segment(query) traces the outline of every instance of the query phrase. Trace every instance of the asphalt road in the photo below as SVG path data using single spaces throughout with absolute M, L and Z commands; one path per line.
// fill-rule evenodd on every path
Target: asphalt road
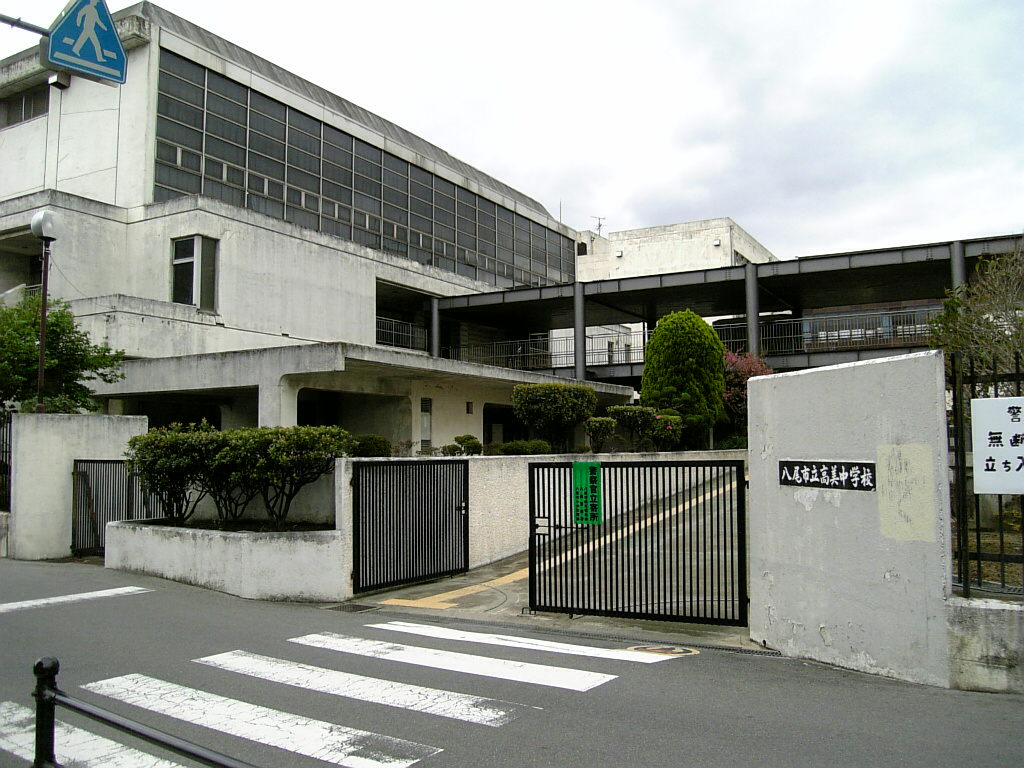
M 42 655 L 58 656 L 62 666 L 58 684 L 68 693 L 266 768 L 309 768 L 327 765 L 450 767 L 560 766 L 565 768 L 767 766 L 1010 766 L 1024 764 L 1024 697 L 958 692 L 896 682 L 800 661 L 713 649 L 652 663 L 609 657 L 608 651 L 645 643 L 641 629 L 628 641 L 511 624 L 504 626 L 445 616 L 389 612 L 347 613 L 312 605 L 249 601 L 179 584 L 75 563 L 24 563 L 0 559 L 0 703 L 9 702 L 0 721 L 0 768 L 28 765 L 8 750 L 21 724 L 18 707 L 31 707 L 32 663 Z M 182 765 L 195 765 L 61 710 L 61 721 Z M 18 602 L 132 586 L 148 590 L 72 602 L 12 605 Z M 266 674 L 297 675 L 317 691 L 224 668 L 241 664 Z M 108 754 L 78 765 L 155 767 L 153 762 Z M 544 642 L 584 646 L 573 654 L 543 646 Z M 86 737 L 75 757 L 99 754 Z M 514 635 L 514 648 L 495 635 Z

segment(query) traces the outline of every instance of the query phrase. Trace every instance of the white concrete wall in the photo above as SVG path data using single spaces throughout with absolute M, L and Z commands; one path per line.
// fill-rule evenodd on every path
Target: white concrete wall
M 8 535 L 8 556 L 16 559 L 31 560 L 58 558 L 70 555 L 72 535 L 72 472 L 74 459 L 123 459 L 129 438 L 148 430 L 146 417 L 50 414 L 17 414 L 13 416 L 11 512 Z
M 0 130 L 0 180 L 0 199 L 34 192 L 43 188 L 45 182 L 47 117 L 41 116 Z
M 752 379 L 749 384 L 750 513 L 750 636 L 791 656 L 809 658 L 867 672 L 946 687 L 950 680 L 945 600 L 951 595 L 950 519 L 943 357 L 939 351 Z M 781 460 L 864 461 L 877 463 L 877 491 L 823 490 L 781 486 L 777 469 Z
M 947 607 L 949 626 L 951 686 L 959 689 L 1003 693 L 1024 693 L 1024 666 L 1021 662 L 1024 657 L 1024 604 L 992 599 L 951 597 Z

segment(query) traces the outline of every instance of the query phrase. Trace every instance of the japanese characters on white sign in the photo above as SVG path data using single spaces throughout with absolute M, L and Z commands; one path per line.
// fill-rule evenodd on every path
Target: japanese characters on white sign
M 1007 397 L 1003 398 L 971 399 L 974 494 L 1024 494 L 1024 397 Z

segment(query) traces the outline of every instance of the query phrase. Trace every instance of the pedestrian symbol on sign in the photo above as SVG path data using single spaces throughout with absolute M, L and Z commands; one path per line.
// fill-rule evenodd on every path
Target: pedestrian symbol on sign
M 53 66 L 89 76 L 118 83 L 124 83 L 126 74 L 126 56 L 108 9 L 104 0 L 76 0 L 50 29 L 49 44 L 47 48 L 47 62 Z

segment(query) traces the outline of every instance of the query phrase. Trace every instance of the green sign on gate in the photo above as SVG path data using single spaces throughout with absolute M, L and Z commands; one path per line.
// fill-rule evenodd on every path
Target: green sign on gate
M 573 524 L 601 525 L 603 520 L 601 466 L 600 462 L 573 462 L 573 499 L 574 503 L 573 516 Z

